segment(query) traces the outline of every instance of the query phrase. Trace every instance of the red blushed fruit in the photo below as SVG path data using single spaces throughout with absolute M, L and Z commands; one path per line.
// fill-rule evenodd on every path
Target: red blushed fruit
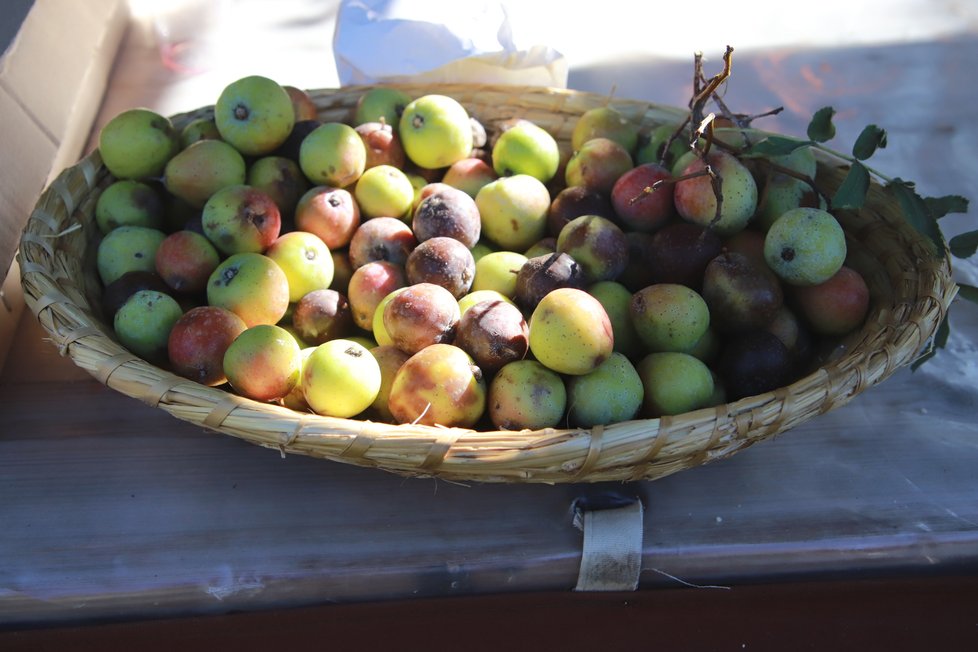
M 478 241 L 481 234 L 481 221 L 480 214 L 474 199 L 463 191 L 442 183 L 430 190 L 419 202 L 414 211 L 411 228 L 418 242 L 441 236 L 455 238 L 471 249 Z
M 448 168 L 443 178 L 443 182 L 461 190 L 470 196 L 474 198 L 480 188 L 498 177 L 492 166 L 482 159 L 472 157 L 458 161 Z
M 210 275 L 220 263 L 220 257 L 216 249 L 204 235 L 188 230 L 173 233 L 166 237 L 158 248 L 155 259 L 157 273 L 170 288 L 182 294 L 194 294 L 204 292 Z
M 352 194 L 348 190 L 322 186 L 316 186 L 307 191 L 298 201 L 295 211 L 294 221 L 297 229 L 310 232 L 320 237 L 330 250 L 342 248 L 347 246 L 361 222 L 359 208 Z
M 401 350 L 409 354 L 413 354 L 428 346 L 438 343 L 452 343 L 460 317 L 460 311 L 457 301 L 451 293 L 441 286 L 430 283 L 419 283 L 410 286 L 392 298 L 383 310 L 383 323 L 394 344 Z
M 374 313 L 382 299 L 395 290 L 407 286 L 406 272 L 402 266 L 385 261 L 373 261 L 356 269 L 350 279 L 347 296 L 355 324 L 365 330 L 372 330 Z
M 406 156 L 397 134 L 391 125 L 379 122 L 367 122 L 356 126 L 355 130 L 363 141 L 367 154 L 365 169 L 387 164 L 403 170 L 406 160 Z
M 672 177 L 667 169 L 655 163 L 647 163 L 638 166 L 619 177 L 611 192 L 611 201 L 617 216 L 626 229 L 647 232 L 654 231 L 666 224 L 675 214 Z M 658 182 L 662 182 L 656 188 L 652 187 Z
M 548 231 L 553 237 L 557 237 L 566 224 L 576 218 L 585 215 L 596 215 L 614 220 L 616 216 L 610 199 L 597 191 L 583 186 L 571 186 L 561 190 L 554 197 L 549 208 L 547 218 Z
M 318 111 L 317 107 L 315 103 L 307 92 L 294 86 L 287 85 L 283 87 L 289 96 L 292 103 L 296 122 L 316 119 Z
M 764 258 L 764 241 L 765 233 L 751 228 L 741 231 L 728 238 L 723 241 L 723 251 L 740 253 L 745 255 L 755 261 L 762 262 L 766 265 Z
M 399 219 L 392 217 L 375 217 L 364 222 L 354 233 L 349 245 L 349 257 L 354 270 L 370 262 L 385 261 L 403 266 L 412 250 L 417 246 L 418 241 L 410 227 Z
M 843 266 L 835 275 L 823 283 L 813 286 L 800 286 L 792 288 L 793 297 L 801 312 L 816 333 L 827 335 L 843 335 L 854 330 L 862 324 L 869 310 L 870 298 L 869 289 L 863 277 L 854 269 Z
M 264 191 L 245 185 L 232 185 L 220 189 L 208 199 L 202 210 L 201 218 L 204 234 L 220 252 L 229 255 L 236 253 L 249 252 L 262 253 L 280 236 L 282 223 L 280 210 L 274 200 Z
M 171 330 L 168 342 L 168 356 L 174 372 L 181 376 L 211 387 L 222 384 L 227 380 L 223 368 L 223 360 L 226 350 L 239 334 L 247 328 L 245 322 L 233 312 L 223 308 L 212 306 L 199 306 L 188 311 L 177 321 Z

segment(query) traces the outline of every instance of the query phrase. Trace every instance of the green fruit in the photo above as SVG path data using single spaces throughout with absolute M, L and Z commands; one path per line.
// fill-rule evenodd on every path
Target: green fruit
M 478 192 L 475 201 L 480 214 L 482 235 L 501 249 L 512 251 L 524 251 L 545 235 L 547 225 L 546 221 L 550 203 L 550 194 L 543 182 L 529 175 L 516 175 L 500 178 L 487 184 Z
M 240 152 L 226 142 L 218 140 L 203 140 L 192 144 L 174 156 L 165 167 L 164 176 L 164 184 L 168 192 L 195 208 L 202 208 L 209 198 L 219 190 L 229 186 L 245 184 L 246 178 L 246 164 Z
M 709 367 L 696 357 L 685 353 L 675 352 L 660 352 L 647 355 L 637 364 L 637 371 L 643 383 L 644 393 L 643 410 L 646 416 L 654 418 L 665 415 L 674 415 L 709 406 L 714 396 L 714 379 Z
M 766 231 L 776 219 L 789 210 L 801 207 L 816 207 L 825 208 L 825 202 L 806 182 L 781 174 L 775 174 L 765 184 L 760 196 L 756 213 L 750 224 L 762 231 Z
M 703 173 L 707 165 L 722 179 L 720 215 L 717 220 L 717 196 L 710 176 L 702 175 L 681 180 L 675 184 L 674 201 L 677 211 L 682 218 L 690 222 L 715 229 L 720 236 L 730 236 L 743 229 L 756 211 L 758 196 L 756 181 L 746 166 L 734 156 L 715 147 L 703 158 L 696 158 L 683 170 L 682 175 Z
M 528 258 L 519 253 L 511 251 L 497 251 L 486 253 L 477 260 L 475 266 L 476 271 L 470 291 L 489 290 L 494 290 L 510 298 L 515 297 L 517 273 Z
M 387 304 L 398 294 L 406 289 L 406 287 L 402 287 L 394 290 L 381 299 L 374 311 L 374 314 L 371 323 L 372 326 L 371 331 L 378 346 L 394 345 L 394 343 L 384 324 L 383 315 Z
M 470 250 L 472 254 L 473 258 L 476 263 L 482 258 L 490 253 L 498 251 L 486 241 L 482 240 L 473 245 Z
M 300 146 L 299 163 L 303 172 L 312 183 L 337 188 L 343 188 L 356 182 L 365 170 L 367 154 L 365 145 L 357 132 L 350 126 L 337 122 L 329 122 L 318 126 L 304 138 Z
M 435 169 L 447 167 L 460 160 L 469 156 L 473 147 L 472 125 L 466 109 L 456 100 L 445 95 L 429 94 L 412 101 L 406 107 L 399 121 L 399 134 L 406 154 L 411 161 L 423 168 Z
M 494 170 L 499 176 L 510 176 L 516 174 L 528 174 L 547 184 L 555 175 L 559 167 L 560 153 L 556 141 L 550 133 L 532 122 L 522 120 L 501 134 L 493 147 L 491 156 Z
M 101 130 L 99 136 L 99 149 L 104 165 L 117 179 L 146 179 L 160 177 L 167 163 L 180 149 L 180 136 L 168 118 L 147 109 L 137 108 L 123 111 L 111 119 Z
M 675 157 L 669 171 L 673 177 L 678 177 L 683 175 L 687 167 L 698 158 L 698 154 L 688 147 L 685 151 Z
M 643 345 L 636 331 L 631 319 L 630 306 L 632 294 L 624 285 L 615 281 L 600 281 L 588 287 L 587 291 L 601 303 L 609 317 L 611 322 L 614 336 L 614 350 L 630 357 L 638 355 L 643 349 Z
M 536 359 L 548 368 L 563 374 L 580 375 L 592 372 L 613 353 L 614 338 L 609 318 L 600 302 L 585 291 L 574 288 L 559 288 L 551 291 L 542 298 L 532 313 L 529 325 L 529 339 L 530 349 Z
M 636 150 L 635 160 L 636 166 L 648 163 L 659 163 L 669 170 L 675 164 L 678 159 L 690 151 L 688 143 L 688 135 L 684 132 L 673 138 L 679 125 L 673 124 L 664 124 L 653 129 L 646 139 Z M 686 160 L 686 164 L 692 161 L 692 158 Z M 668 150 L 665 149 L 667 143 L 670 143 Z
M 360 343 L 347 339 L 335 339 L 321 344 L 309 355 L 304 364 L 301 382 L 306 403 L 318 414 L 341 418 L 348 418 L 356 415 L 370 407 L 380 391 L 382 381 L 381 370 L 377 359 Z
M 287 91 L 275 81 L 266 77 L 252 75 L 237 80 L 229 84 L 223 89 L 214 106 L 214 120 L 221 137 L 243 154 L 254 156 L 266 155 L 283 143 L 291 133 L 295 120 L 293 105 Z
M 309 184 L 296 161 L 282 156 L 267 156 L 255 160 L 247 171 L 246 184 L 263 192 L 270 196 L 279 208 L 280 213 L 283 218 L 290 218 L 294 217 L 295 210 L 301 197 L 309 190 Z
M 509 430 L 534 430 L 559 426 L 562 422 L 567 404 L 567 392 L 561 376 L 535 360 L 519 360 L 504 365 L 493 378 L 488 391 L 488 410 L 491 421 L 497 428 Z
M 569 377 L 566 382 L 568 397 L 568 420 L 572 425 L 589 428 L 598 425 L 603 425 L 625 421 L 634 418 L 642 405 L 644 393 L 642 380 L 635 368 L 625 355 L 615 352 L 603 363 L 589 374 Z
M 665 351 L 685 351 L 693 348 L 710 326 L 710 314 L 707 304 L 701 295 L 691 288 L 679 284 L 659 283 L 643 288 L 634 294 L 630 306 L 632 321 L 636 331 L 648 351 L 652 352 Z
M 366 91 L 358 100 L 354 116 L 354 125 L 358 125 L 371 122 L 383 122 L 398 131 L 400 118 L 412 98 L 406 93 L 397 89 L 389 88 L 373 88 Z
M 365 170 L 356 183 L 354 195 L 364 219 L 382 216 L 396 217 L 403 220 L 411 212 L 414 200 L 414 189 L 410 180 L 404 172 L 394 166 L 383 164 Z
M 180 305 L 171 296 L 152 290 L 140 290 L 133 294 L 114 315 L 113 328 L 121 343 L 133 353 L 152 363 L 161 364 L 167 360 L 167 347 L 170 331 L 183 314 Z
M 768 265 L 782 280 L 791 285 L 809 286 L 825 282 L 837 273 L 845 261 L 847 250 L 845 234 L 839 222 L 827 211 L 814 208 L 796 208 L 788 211 L 775 220 L 766 234 L 764 244 L 764 257 Z
M 99 275 L 104 285 L 108 285 L 126 273 L 132 271 L 155 272 L 155 260 L 156 252 L 166 236 L 161 230 L 138 226 L 121 226 L 111 231 L 100 241 L 96 253 L 96 263 Z
M 771 161 L 780 166 L 791 170 L 814 180 L 817 170 L 817 163 L 814 151 L 811 147 L 806 146 L 797 148 L 788 154 L 772 157 Z
M 486 289 L 481 290 L 474 290 L 465 295 L 458 300 L 458 302 L 461 316 L 470 308 L 475 305 L 484 301 L 501 301 L 514 304 L 516 303 L 512 299 L 496 290 Z
M 96 222 L 100 230 L 104 234 L 119 226 L 128 225 L 160 229 L 164 226 L 165 208 L 162 198 L 152 187 L 145 183 L 130 179 L 124 179 L 115 182 L 105 188 L 97 200 L 95 210 Z
M 220 134 L 213 118 L 202 117 L 193 120 L 184 126 L 180 133 L 180 138 L 181 150 L 196 142 L 202 140 L 220 140 Z
M 296 303 L 305 295 L 315 290 L 328 289 L 333 279 L 334 271 L 333 259 L 327 246 L 318 236 L 304 231 L 291 231 L 278 237 L 265 251 L 265 255 L 271 259 L 282 269 L 288 279 L 290 303 Z
M 615 108 L 608 106 L 603 106 L 587 110 L 579 117 L 572 132 L 572 146 L 575 151 L 580 150 L 584 143 L 594 138 L 607 138 L 619 143 L 629 154 L 635 151 L 638 139 L 638 130 L 636 125 L 625 117 Z
M 277 324 L 284 317 L 289 305 L 289 282 L 284 272 L 273 260 L 261 254 L 246 252 L 231 255 L 216 268 L 209 278 L 206 292 L 208 304 L 225 308 L 238 315 L 249 327 L 261 324 Z

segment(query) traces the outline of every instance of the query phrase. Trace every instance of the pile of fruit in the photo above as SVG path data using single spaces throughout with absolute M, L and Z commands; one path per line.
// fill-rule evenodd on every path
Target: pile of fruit
M 505 430 L 592 426 L 682 413 L 773 390 L 810 371 L 840 338 L 863 324 L 871 297 L 861 274 L 846 265 L 846 236 L 814 184 L 816 160 L 808 146 L 768 157 L 739 157 L 748 132 L 729 128 L 720 137 L 676 123 L 645 131 L 608 105 L 580 114 L 567 152 L 547 130 L 521 117 L 484 125 L 455 99 L 438 93 L 412 97 L 392 86 L 366 90 L 346 122 L 323 122 L 309 93 L 257 75 L 228 84 L 209 113 L 176 130 L 170 120 L 144 108 L 123 111 L 102 128 L 98 150 L 112 178 L 97 200 L 95 216 L 101 234 L 96 257 L 105 319 L 128 350 L 178 375 L 257 400 L 339 418 Z

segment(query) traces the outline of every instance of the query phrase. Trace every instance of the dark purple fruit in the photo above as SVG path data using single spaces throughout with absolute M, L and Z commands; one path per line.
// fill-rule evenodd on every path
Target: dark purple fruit
M 305 294 L 296 305 L 292 315 L 293 326 L 304 341 L 311 345 L 317 345 L 329 340 L 345 337 L 352 333 L 354 326 L 353 315 L 348 299 L 340 293 L 331 289 L 319 289 Z
M 767 331 L 752 331 L 734 335 L 726 340 L 717 363 L 717 371 L 726 390 L 728 400 L 737 400 L 744 397 L 758 395 L 786 385 L 790 380 L 794 365 L 794 361 L 788 350 L 777 336 Z
M 493 373 L 509 362 L 524 359 L 529 347 L 529 332 L 527 323 L 519 309 L 515 305 L 499 300 L 482 301 L 472 306 L 462 315 L 457 328 L 455 345 L 465 350 L 485 373 Z
M 726 252 L 717 256 L 707 265 L 703 278 L 702 295 L 710 310 L 711 324 L 720 332 L 739 332 L 765 328 L 782 308 L 784 296 L 780 283 L 762 264 L 740 253 Z
M 299 162 L 299 152 L 302 142 L 306 136 L 323 123 L 315 119 L 296 121 L 290 134 L 283 143 L 269 155 L 281 156 L 292 160 L 297 163 Z
M 529 259 L 523 265 L 517 275 L 515 301 L 520 308 L 528 312 L 532 311 L 546 294 L 557 288 L 568 287 L 583 289 L 587 284 L 582 267 L 568 254 L 554 252 L 553 254 L 538 256 Z
M 624 269 L 616 280 L 632 292 L 636 292 L 655 283 L 655 261 L 652 247 L 654 234 L 643 232 L 625 232 L 628 244 L 628 261 Z
M 458 240 L 443 235 L 422 241 L 408 256 L 405 266 L 408 283 L 413 284 L 426 282 L 442 286 L 450 292 L 457 300 L 470 291 L 475 274 L 475 261 L 470 249 Z
M 111 323 L 116 313 L 129 297 L 141 290 L 154 290 L 172 296 L 173 292 L 156 272 L 140 271 L 130 271 L 110 283 L 103 290 L 101 304 L 105 320 Z
M 597 191 L 583 186 L 572 186 L 564 189 L 555 196 L 548 211 L 547 220 L 548 231 L 552 236 L 556 237 L 567 223 L 576 218 L 585 215 L 597 215 L 614 221 L 616 217 L 610 199 Z
M 481 220 L 479 211 L 473 198 L 464 192 L 446 184 L 440 184 L 436 190 L 422 199 L 415 210 L 411 227 L 417 240 L 421 242 L 436 237 L 450 237 L 460 241 L 467 247 L 471 248 L 478 242 L 481 234 Z
M 680 284 L 698 290 L 702 287 L 703 274 L 707 266 L 722 250 L 722 241 L 715 231 L 691 223 L 678 222 L 667 225 L 653 234 L 650 246 L 649 260 L 654 261 L 652 272 L 654 282 Z

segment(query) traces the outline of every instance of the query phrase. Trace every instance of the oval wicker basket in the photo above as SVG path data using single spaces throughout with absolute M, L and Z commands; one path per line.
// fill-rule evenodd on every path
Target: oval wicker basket
M 414 476 L 437 477 L 459 481 L 560 483 L 654 479 L 725 457 L 840 406 L 914 360 L 938 328 L 956 292 L 946 251 L 936 256 L 932 244 L 907 225 L 894 201 L 874 184 L 864 209 L 839 213 L 848 238 L 850 264 L 864 274 L 872 292 L 871 312 L 862 329 L 848 337 L 835 359 L 805 377 L 776 391 L 677 416 L 638 420 L 589 429 L 549 429 L 537 431 L 487 431 L 378 423 L 306 414 L 243 398 L 218 388 L 205 387 L 144 362 L 120 346 L 98 310 L 101 289 L 93 259 L 99 235 L 93 208 L 101 190 L 112 180 L 96 151 L 62 173 L 41 195 L 23 233 L 19 254 L 26 302 L 63 353 L 109 388 L 164 410 L 174 417 L 270 448 Z M 436 91 L 456 98 L 487 126 L 519 115 L 549 129 L 566 151 L 576 118 L 589 108 L 610 102 L 605 96 L 567 90 L 459 84 L 440 86 L 398 85 L 414 96 Z M 349 121 L 357 99 L 366 86 L 310 91 L 323 120 Z M 617 98 L 610 104 L 646 127 L 683 119 L 684 110 Z M 819 160 L 819 179 L 831 192 L 846 172 L 830 160 Z M 206 107 L 172 118 L 177 127 L 212 110 Z

